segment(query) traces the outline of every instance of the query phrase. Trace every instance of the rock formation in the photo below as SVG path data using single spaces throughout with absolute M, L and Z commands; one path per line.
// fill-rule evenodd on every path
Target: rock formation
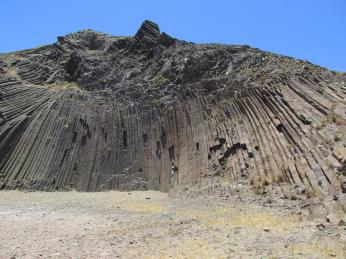
M 89 30 L 80 31 L 61 37 L 52 45 L 0 55 L 0 189 L 97 191 L 113 189 L 126 190 L 156 189 L 166 191 L 175 186 L 202 184 L 209 179 L 220 179 L 232 181 L 247 181 L 259 190 L 267 189 L 279 195 L 337 195 L 346 192 L 346 151 L 345 147 L 346 117 L 346 74 L 327 70 L 308 62 L 266 52 L 246 46 L 211 44 L 196 44 L 178 40 L 161 31 L 154 22 L 145 21 L 134 37 L 116 37 Z

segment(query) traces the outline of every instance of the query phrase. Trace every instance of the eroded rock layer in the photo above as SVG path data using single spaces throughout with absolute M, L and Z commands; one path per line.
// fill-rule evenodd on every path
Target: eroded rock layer
M 146 20 L 134 37 L 115 37 L 88 30 L 59 37 L 55 44 L 8 54 L 0 55 L 0 189 L 67 190 L 76 189 L 81 191 L 151 189 L 169 190 L 173 186 L 201 183 L 216 178 L 225 181 L 247 181 L 259 189 L 268 188 L 279 195 L 303 194 L 334 195 L 346 191 L 345 173 L 346 73 L 333 72 L 306 62 L 265 52 L 245 46 L 209 44 L 199 45 L 178 40 L 160 31 L 156 24 Z

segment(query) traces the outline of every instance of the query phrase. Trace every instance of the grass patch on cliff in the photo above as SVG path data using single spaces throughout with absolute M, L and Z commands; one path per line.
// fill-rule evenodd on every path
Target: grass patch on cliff
M 159 88 L 166 84 L 168 81 L 168 79 L 162 76 L 158 76 L 156 77 L 152 80 L 151 87 L 155 89 Z
M 19 80 L 21 80 L 21 78 L 18 73 L 17 69 L 12 67 L 3 67 L 4 72 L 8 75 L 8 77 Z
M 77 83 L 73 82 L 64 82 L 60 83 L 53 83 L 45 85 L 48 87 L 55 88 L 65 89 L 76 90 L 81 90 L 80 86 Z
M 336 113 L 337 112 L 332 111 L 323 119 L 322 119 L 316 127 L 316 130 L 321 130 L 329 125 L 333 123 L 334 124 L 338 126 L 346 126 L 346 121 L 341 115 Z

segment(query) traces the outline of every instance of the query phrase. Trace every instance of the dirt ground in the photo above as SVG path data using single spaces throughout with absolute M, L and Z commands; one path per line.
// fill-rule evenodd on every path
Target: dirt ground
M 29 193 L 14 191 L 1 191 L 0 196 L 0 258 L 170 258 L 330 258 L 346 258 L 346 227 L 329 225 L 325 223 L 321 227 L 320 222 L 301 219 L 295 201 L 281 200 L 269 203 L 258 195 L 241 193 L 227 198 L 199 197 L 194 198 L 172 197 L 165 193 L 151 191 L 143 192 L 109 192 L 89 193 L 67 192 L 46 193 L 38 192 Z

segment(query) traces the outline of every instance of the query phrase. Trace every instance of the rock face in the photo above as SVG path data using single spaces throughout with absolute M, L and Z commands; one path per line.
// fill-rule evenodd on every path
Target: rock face
M 143 22 L 143 23 L 138 31 L 135 36 L 137 40 L 142 40 L 143 38 L 150 39 L 154 40 L 160 37 L 160 31 L 159 26 L 155 23 L 147 20 Z
M 0 189 L 7 189 L 95 191 L 113 189 L 127 190 L 156 189 L 166 191 L 175 186 L 200 184 L 217 179 L 224 181 L 247 181 L 260 190 L 267 189 L 281 196 L 296 194 L 336 195 L 345 191 L 346 74 L 325 69 L 306 62 L 244 46 L 209 44 L 198 45 L 175 39 L 161 32 L 154 22 L 144 21 L 135 37 L 116 37 L 88 30 L 59 37 L 57 43 L 38 48 L 0 55 Z

